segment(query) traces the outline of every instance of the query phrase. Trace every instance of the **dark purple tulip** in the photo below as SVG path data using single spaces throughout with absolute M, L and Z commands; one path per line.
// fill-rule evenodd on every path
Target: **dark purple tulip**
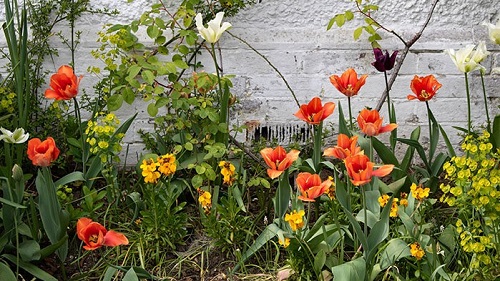
M 386 49 L 385 54 L 383 52 L 380 48 L 374 48 L 373 50 L 375 57 L 376 61 L 371 64 L 378 70 L 378 71 L 383 72 L 390 70 L 394 67 L 395 62 L 398 51 L 394 51 L 391 57 Z

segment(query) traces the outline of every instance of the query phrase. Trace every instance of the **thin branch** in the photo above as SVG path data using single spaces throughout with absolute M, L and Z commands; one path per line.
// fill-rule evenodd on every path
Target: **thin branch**
M 262 167 L 267 168 L 267 165 L 251 151 L 247 148 L 245 147 L 232 136 L 230 134 L 229 137 L 230 141 L 240 149 L 244 151 L 245 153 L 246 154 L 256 162 L 262 166 Z
M 361 9 L 358 2 L 356 0 L 356 4 L 358 11 L 359 12 L 367 18 L 368 18 L 374 22 L 377 26 L 381 28 L 387 32 L 392 34 L 396 36 L 403 44 L 407 45 L 407 42 L 397 33 L 393 30 L 389 30 L 389 29 L 385 27 L 373 18 L 372 19 L 371 15 L 361 10 Z
M 376 109 L 380 110 L 386 99 L 387 95 L 396 79 L 399 72 L 402 66 L 403 62 L 410 50 L 410 49 L 417 41 L 421 36 L 428 25 L 431 19 L 436 6 L 439 0 L 434 0 L 430 10 L 428 13 L 427 18 L 425 22 L 422 26 L 420 30 L 409 40 L 404 43 L 405 47 L 401 55 L 397 65 L 394 68 L 389 81 L 388 86 L 384 91 L 382 95 L 377 104 Z
M 275 70 L 280 77 L 284 82 L 286 86 L 291 93 L 298 107 L 300 108 L 300 104 L 294 92 L 285 78 L 279 70 L 262 54 L 257 50 L 254 48 L 247 42 L 243 39 L 235 35 L 228 31 L 225 31 L 229 34 L 236 39 L 243 43 L 252 50 L 256 53 L 267 62 L 272 69 Z

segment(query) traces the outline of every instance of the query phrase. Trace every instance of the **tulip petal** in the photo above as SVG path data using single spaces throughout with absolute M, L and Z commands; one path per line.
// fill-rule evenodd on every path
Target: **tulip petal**
M 124 234 L 117 232 L 113 230 L 109 230 L 104 237 L 103 245 L 112 247 L 122 245 L 128 245 L 129 242 L 127 238 Z
M 394 168 L 394 165 L 390 164 L 388 164 L 380 167 L 372 172 L 372 175 L 378 177 L 382 177 L 386 176 L 391 173 Z
M 82 217 L 77 222 L 77 226 L 76 224 L 77 230 L 77 235 L 80 240 L 84 241 L 84 239 L 83 232 L 88 225 L 92 222 L 92 220 L 88 218 Z

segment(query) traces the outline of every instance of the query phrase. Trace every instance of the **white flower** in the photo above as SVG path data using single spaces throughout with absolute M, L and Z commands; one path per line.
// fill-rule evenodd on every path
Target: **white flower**
M 18 144 L 23 143 L 27 141 L 29 137 L 29 133 L 25 133 L 25 132 L 23 128 L 18 128 L 12 132 L 6 129 L 0 127 L 0 130 L 2 134 L 0 136 L 0 140 L 2 140 L 7 143 L 14 143 Z
M 218 12 L 216 17 L 207 23 L 207 28 L 203 25 L 203 21 L 201 13 L 198 13 L 195 18 L 196 22 L 196 25 L 201 37 L 211 44 L 216 43 L 220 38 L 223 32 L 230 28 L 232 25 L 227 22 L 221 24 L 223 16 L 224 16 L 224 12 Z
M 487 51 L 485 42 L 481 40 L 472 54 L 472 60 L 473 60 L 477 63 L 481 63 L 490 53 L 491 52 Z
M 473 45 L 468 45 L 464 48 L 456 51 L 452 49 L 449 49 L 445 51 L 449 54 L 452 60 L 457 67 L 459 71 L 466 73 L 476 70 L 478 70 L 485 68 L 479 64 L 489 53 L 486 49 L 484 42 L 480 42 L 477 47 Z
M 499 44 L 500 46 L 500 18 L 495 26 L 491 23 L 484 22 L 483 25 L 487 26 L 490 39 L 496 44 Z

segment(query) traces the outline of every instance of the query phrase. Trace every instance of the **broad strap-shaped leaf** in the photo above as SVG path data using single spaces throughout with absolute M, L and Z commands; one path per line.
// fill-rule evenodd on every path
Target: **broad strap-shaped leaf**
M 331 270 L 334 276 L 334 281 L 348 281 L 361 280 L 359 281 L 365 280 L 366 270 L 366 261 L 362 258 L 358 258 L 356 259 L 331 268 Z
M 383 270 L 394 264 L 400 259 L 411 255 L 410 250 L 406 242 L 399 238 L 396 238 L 391 240 L 387 243 L 385 248 L 380 258 L 380 266 L 382 270 Z
M 278 234 L 278 232 L 282 231 L 276 224 L 272 223 L 272 224 L 268 225 L 257 238 L 253 244 L 248 248 L 248 250 L 243 253 L 240 260 L 233 269 L 232 271 L 233 273 L 237 271 L 246 260 L 254 254 L 264 245 Z

